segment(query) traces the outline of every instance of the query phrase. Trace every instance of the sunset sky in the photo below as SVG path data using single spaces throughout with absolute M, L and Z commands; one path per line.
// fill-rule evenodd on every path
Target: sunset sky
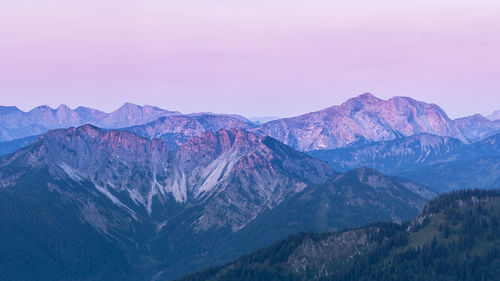
M 3 0 L 0 9 L 0 105 L 18 105 L 23 111 L 42 104 L 54 106 L 64 103 L 72 107 L 84 105 L 111 112 L 126 101 L 141 104 L 151 104 L 188 113 L 203 111 L 238 113 L 248 116 L 290 116 L 324 108 L 365 92 L 370 92 L 381 98 L 402 95 L 439 104 L 454 118 L 477 113 L 488 114 L 500 108 L 500 1 L 494 0 L 348 1 L 322 0 L 142 0 L 43 0 Z

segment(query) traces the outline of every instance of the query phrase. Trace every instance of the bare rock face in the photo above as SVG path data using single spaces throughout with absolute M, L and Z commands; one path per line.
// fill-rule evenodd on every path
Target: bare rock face
M 217 184 L 217 194 L 206 204 L 203 216 L 198 220 L 199 228 L 205 230 L 214 226 L 219 227 L 229 223 L 234 231 L 240 229 L 255 218 L 264 210 L 274 208 L 289 196 L 300 192 L 308 186 L 323 183 L 336 174 L 326 163 L 318 161 L 292 149 L 269 137 L 258 139 L 258 143 L 251 150 L 245 149 L 241 150 L 240 145 L 235 148 L 245 153 L 234 162 L 226 165 L 232 165 L 229 173 L 221 176 L 223 180 Z M 202 186 L 198 192 L 206 192 Z M 251 133 L 251 138 L 256 138 Z
M 443 110 L 436 105 L 420 102 L 407 97 L 394 97 L 388 100 L 382 100 L 370 94 L 365 94 L 358 97 L 350 99 L 341 105 L 296 117 L 277 120 L 265 124 L 255 131 L 260 134 L 271 136 L 299 150 L 304 151 L 339 148 L 359 142 L 369 142 L 387 140 L 423 133 L 454 137 L 466 142 L 468 141 L 460 130 L 446 114 Z
M 456 125 L 460 128 L 463 133 L 470 141 L 474 142 L 479 141 L 486 138 L 496 134 L 500 133 L 500 120 L 495 120 L 493 121 L 479 114 L 477 114 L 472 116 L 456 119 L 454 121 Z
M 301 191 L 308 185 L 322 183 L 335 174 L 327 164 L 296 151 L 271 138 L 262 138 L 242 130 L 235 129 L 206 132 L 185 142 L 177 151 L 169 151 L 165 142 L 159 139 L 147 139 L 127 131 L 111 130 L 103 130 L 88 124 L 77 128 L 52 130 L 41 136 L 37 142 L 3 159 L 0 163 L 0 181 L 3 187 L 8 187 L 32 169 L 48 169 L 52 177 L 82 184 L 90 184 L 99 193 L 116 205 L 133 212 L 161 218 L 161 214 L 154 214 L 154 209 L 161 209 L 161 205 L 174 203 L 179 204 L 200 205 L 203 209 L 195 223 L 198 230 L 206 230 L 211 227 L 222 227 L 229 226 L 234 230 L 240 229 L 265 209 L 274 207 L 288 196 Z

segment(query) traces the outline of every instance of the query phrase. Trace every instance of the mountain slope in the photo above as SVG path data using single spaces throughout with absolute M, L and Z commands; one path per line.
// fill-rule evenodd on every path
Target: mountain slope
M 331 149 L 348 146 L 358 142 L 370 142 L 394 139 L 422 133 L 426 133 L 457 138 L 467 143 L 467 139 L 460 130 L 441 108 L 436 105 L 421 102 L 405 97 L 394 97 L 386 101 L 369 94 L 365 94 L 358 97 L 350 99 L 341 105 L 332 107 L 300 116 L 272 121 L 256 129 L 257 133 L 275 138 L 301 151 L 306 151 L 324 149 Z
M 164 116 L 180 114 L 180 112 L 174 111 L 170 111 L 159 108 L 155 106 L 146 105 L 142 106 L 137 105 L 129 103 L 126 103 L 116 110 L 97 120 L 95 124 L 97 126 L 107 128 L 119 128 L 132 126 L 145 123 L 150 122 Z
M 210 265 L 210 259 L 201 255 L 210 238 L 219 234 L 222 239 L 241 229 L 265 210 L 275 207 L 288 197 L 312 185 L 323 183 L 336 174 L 327 164 L 296 151 L 268 137 L 261 138 L 241 130 L 221 130 L 216 133 L 208 132 L 187 141 L 177 151 L 169 151 L 165 142 L 159 139 L 150 140 L 126 131 L 100 129 L 89 125 L 83 127 L 49 131 L 32 144 L 0 159 L 0 195 L 2 202 L 13 202 L 3 205 L 5 215 L 27 213 L 19 217 L 20 226 L 9 219 L 0 220 L 1 228 L 15 230 L 16 236 L 5 236 L 4 243 L 12 246 L 3 248 L 2 255 L 7 257 L 13 269 L 8 271 L 19 280 L 48 276 L 44 270 L 52 263 L 64 261 L 71 266 L 55 270 L 53 279 L 65 280 L 70 274 L 74 280 L 116 279 L 120 281 L 129 268 L 134 272 L 129 279 L 149 278 L 157 272 L 160 264 L 171 268 L 179 274 L 186 273 L 172 266 L 174 256 L 185 260 L 201 260 Z M 86 258 L 104 264 L 105 255 L 96 258 L 106 251 L 116 256 L 116 263 L 109 270 L 101 267 L 83 266 L 81 273 L 76 265 Z M 32 258 L 41 260 L 25 275 L 21 274 L 23 264 L 31 263 Z M 63 243 L 71 243 L 71 231 L 81 232 L 80 240 L 67 248 Z M 51 233 L 51 227 L 35 228 L 46 220 L 54 221 L 53 229 L 59 229 L 57 233 Z M 11 256 L 21 249 L 26 253 L 12 261 Z M 196 243 L 182 238 L 188 237 L 197 238 Z M 54 240 L 46 238 L 64 236 Z M 37 244 L 41 247 L 23 246 Z M 93 243 L 100 239 L 104 243 Z M 87 252 L 81 247 L 89 247 Z
M 164 140 L 145 138 L 127 131 L 101 129 L 88 125 L 75 128 L 53 130 L 39 137 L 36 142 L 0 159 L 0 201 L 4 202 L 0 229 L 5 230 L 0 254 L 11 269 L 2 271 L 9 275 L 1 279 L 32 280 L 100 280 L 149 280 L 155 276 L 160 279 L 171 279 L 196 270 L 231 260 L 243 253 L 263 247 L 298 231 L 321 229 L 330 230 L 361 225 L 376 220 L 400 221 L 414 215 L 429 195 L 425 188 L 399 179 L 388 178 L 372 170 L 361 170 L 343 175 L 334 172 L 328 164 L 308 156 L 269 137 L 262 137 L 237 129 L 209 131 L 185 141 L 177 150 L 169 150 Z M 72 231 L 78 231 L 77 241 L 72 242 Z M 29 271 L 24 270 L 23 264 L 30 264 Z M 52 266 L 59 263 L 67 265 L 61 268 Z M 307 212 L 296 212 L 297 206 Z M 54 269 L 51 276 L 46 268 Z M 53 222 L 42 227 L 44 221 Z M 277 223 L 284 219 L 289 223 Z M 302 223 L 313 219 L 314 223 Z
M 359 167 L 364 166 L 379 170 L 391 174 L 396 174 L 399 172 L 414 169 L 420 166 L 427 165 L 438 162 L 444 162 L 451 161 L 459 157 L 463 153 L 469 155 L 473 152 L 467 153 L 469 149 L 467 145 L 457 139 L 427 134 L 421 134 L 394 140 L 378 142 L 346 148 L 332 150 L 312 151 L 307 153 L 310 155 L 328 162 L 336 169 L 340 171 L 345 171 Z
M 500 133 L 500 120 L 495 120 L 493 121 L 479 114 L 477 114 L 472 116 L 456 119 L 455 118 L 454 122 L 460 129 L 469 140 L 473 142 L 476 142 L 498 133 Z
M 166 266 L 157 280 L 165 279 L 169 280 L 182 272 L 191 271 L 195 268 L 205 268 L 213 264 L 226 262 L 237 256 L 259 248 L 263 245 L 268 245 L 301 231 L 328 231 L 360 226 L 370 222 L 381 220 L 391 222 L 398 222 L 415 217 L 426 201 L 435 195 L 429 190 L 417 184 L 400 179 L 387 177 L 375 171 L 366 168 L 336 176 L 325 184 L 312 185 L 301 192 L 288 197 L 275 207 L 265 211 L 244 227 L 228 235 L 221 229 L 214 229 L 209 232 L 199 232 L 192 236 L 185 235 L 180 237 L 171 233 L 178 233 L 178 225 L 183 225 L 189 216 L 184 214 L 181 218 L 172 220 L 161 233 L 170 236 L 159 240 L 155 247 L 160 255 L 184 241 L 188 240 L 190 246 L 198 244 L 197 248 L 203 249 L 206 259 L 194 258 L 184 259 L 183 257 L 168 255 L 163 258 L 172 262 L 173 266 Z M 184 247 L 181 251 L 186 252 L 190 251 L 191 247 Z M 172 241 L 166 245 L 165 241 Z
M 228 196 L 233 189 L 237 192 L 245 192 L 257 196 L 255 204 L 262 204 L 260 208 L 274 204 L 289 192 L 301 191 L 308 184 L 317 184 L 325 181 L 335 174 L 329 166 L 283 145 L 267 137 L 261 138 L 241 130 L 220 130 L 216 133 L 207 132 L 198 137 L 189 140 L 176 151 L 169 152 L 165 142 L 158 139 L 147 139 L 126 131 L 113 130 L 107 131 L 88 125 L 77 128 L 53 130 L 41 136 L 37 142 L 8 156 L 0 161 L 0 175 L 3 179 L 2 186 L 9 186 L 28 173 L 30 169 L 46 168 L 54 178 L 68 178 L 78 182 L 89 181 L 93 183 L 98 191 L 107 196 L 118 205 L 127 205 L 116 198 L 124 198 L 133 205 L 126 207 L 151 214 L 154 204 L 170 200 L 180 203 L 203 201 L 215 194 Z M 235 198 L 226 198 L 235 204 L 241 199 Z M 211 215 L 210 221 L 216 217 Z
M 31 144 L 37 140 L 38 136 L 28 136 L 30 137 L 25 137 L 20 139 L 16 139 L 11 141 L 0 142 L 0 156 L 6 155 L 7 154 L 12 153 L 21 148 L 27 146 Z
M 245 256 L 234 262 L 179 279 L 184 281 L 193 280 L 372 280 L 499 280 L 500 252 L 500 193 L 496 191 L 475 190 L 454 192 L 443 196 L 429 203 L 417 218 L 411 222 L 402 225 L 392 224 L 373 224 L 359 229 L 327 234 L 302 234 L 291 237 L 268 248 Z
M 165 110 L 148 105 L 142 106 L 126 103 L 123 106 L 109 114 L 95 109 L 84 107 L 79 107 L 73 110 L 65 105 L 61 105 L 55 109 L 45 106 L 39 106 L 27 112 L 22 111 L 15 107 L 10 107 L 0 106 L 0 141 L 8 141 L 44 133 L 50 129 L 65 128 L 87 124 L 91 124 L 102 127 L 109 128 L 115 128 L 126 127 L 149 122 L 163 116 L 177 114 L 181 114 L 178 112 Z
M 499 188 L 500 172 L 500 148 L 498 144 L 500 140 L 500 134 L 489 137 L 479 142 L 467 145 L 456 139 L 431 135 L 423 134 L 390 141 L 386 141 L 333 150 L 313 151 L 308 154 L 319 159 L 329 162 L 333 168 L 339 171 L 343 171 L 364 166 L 375 169 L 387 174 L 407 178 L 427 185 L 439 192 L 444 192 L 456 189 L 469 188 Z
M 241 254 L 246 253 L 260 245 L 268 245 L 285 238 L 290 234 L 308 231 L 321 232 L 332 231 L 362 226 L 367 223 L 376 221 L 399 222 L 414 218 L 426 202 L 436 195 L 420 185 L 402 179 L 387 177 L 374 170 L 363 168 L 334 177 L 326 183 L 308 188 L 301 192 L 290 197 L 276 207 L 265 212 L 223 244 L 225 248 L 236 250 Z M 243 239 L 244 244 L 231 243 Z
M 487 118 L 493 121 L 496 120 L 500 120 L 500 110 L 497 110 L 491 113 L 491 114 L 487 116 Z
M 159 138 L 164 139 L 170 149 L 176 149 L 187 140 L 197 136 L 201 136 L 204 132 L 209 131 L 216 132 L 221 129 L 230 129 L 234 128 L 247 130 L 255 127 L 255 125 L 248 121 L 226 115 L 212 114 L 191 114 L 187 115 L 178 115 L 163 117 L 148 123 L 123 129 L 148 138 Z

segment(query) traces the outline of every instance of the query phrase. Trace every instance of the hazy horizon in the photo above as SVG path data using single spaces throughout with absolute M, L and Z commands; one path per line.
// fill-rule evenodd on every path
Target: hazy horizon
M 44 106 L 48 106 L 53 109 L 56 109 L 60 106 L 64 105 L 68 107 L 73 110 L 81 106 L 96 109 L 106 113 L 110 113 L 118 109 L 127 103 L 129 103 L 141 106 L 154 106 L 159 107 L 166 110 L 173 111 L 178 111 L 183 114 L 203 113 L 228 114 L 242 115 L 250 120 L 265 119 L 276 119 L 292 117 L 305 114 L 312 112 L 319 111 L 332 106 L 340 105 L 348 99 L 356 97 L 364 93 L 348 98 L 340 103 L 334 104 L 326 105 L 320 108 L 304 112 L 300 112 L 296 114 L 284 116 L 273 115 L 269 114 L 257 115 L 247 115 L 237 112 L 218 112 L 207 110 L 189 112 L 180 110 L 175 108 L 168 108 L 159 106 L 155 104 L 147 103 L 137 103 L 126 101 L 116 107 L 109 110 L 104 109 L 97 107 L 90 106 L 83 104 L 72 106 L 64 103 L 46 104 L 40 104 L 32 107 L 24 108 L 18 105 L 14 104 L 4 105 L 6 104 L 0 104 L 0 106 L 14 106 L 23 111 L 28 112 L 38 107 Z M 447 113 L 450 118 L 454 119 L 464 117 L 471 116 L 475 114 L 480 114 L 486 117 L 487 116 L 499 110 L 494 110 L 490 112 L 482 113 L 484 112 L 477 112 L 469 115 L 459 116 L 455 117 L 450 115 L 441 105 L 437 104 L 439 106 Z M 374 95 L 378 98 L 386 100 L 393 97 L 385 98 L 381 98 L 380 96 Z M 422 102 L 428 102 L 426 101 L 416 99 Z
M 126 101 L 137 104 L 152 104 L 163 108 L 185 112 L 212 111 L 222 113 L 237 113 L 246 116 L 293 116 L 334 105 L 365 92 L 370 92 L 383 99 L 395 96 L 409 96 L 418 100 L 438 104 L 453 118 L 479 113 L 486 115 L 500 108 L 500 71 L 500 2 L 491 0 L 470 1 L 428 0 L 410 3 L 393 0 L 374 2 L 358 0 L 348 2 L 285 0 L 232 1 L 224 0 L 160 1 L 75 0 L 71 2 L 23 0 L 7 0 L 0 12 L 0 60 L 3 66 L 0 70 L 0 91 L 3 105 L 15 105 L 24 110 L 43 104 L 54 106 L 65 104 L 71 107 L 83 105 L 109 112 L 117 108 Z

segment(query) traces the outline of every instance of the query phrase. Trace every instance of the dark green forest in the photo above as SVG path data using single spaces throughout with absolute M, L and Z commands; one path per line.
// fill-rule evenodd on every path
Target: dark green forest
M 377 223 L 350 232 L 363 232 L 368 239 L 362 244 L 364 248 L 356 254 L 337 258 L 329 258 L 327 263 L 314 265 L 314 245 L 321 247 L 332 237 L 340 237 L 350 234 L 341 232 L 324 234 L 304 233 L 293 236 L 267 248 L 245 256 L 234 262 L 181 278 L 180 281 L 223 280 L 327 280 L 338 281 L 371 280 L 500 280 L 500 190 L 462 190 L 445 194 L 428 203 L 417 219 L 401 224 Z M 292 266 L 297 262 L 305 266 L 298 270 Z M 339 240 L 348 247 L 355 248 Z M 334 248 L 339 245 L 326 245 Z

